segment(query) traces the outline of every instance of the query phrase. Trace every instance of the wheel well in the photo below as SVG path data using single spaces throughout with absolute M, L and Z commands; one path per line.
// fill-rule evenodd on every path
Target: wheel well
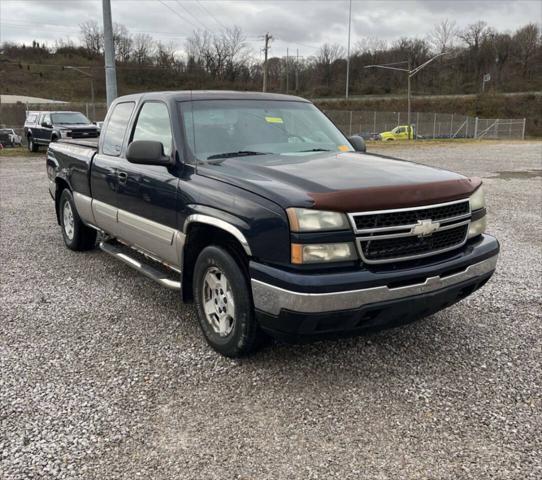
M 59 201 L 63 190 L 65 189 L 69 189 L 70 188 L 68 184 L 65 180 L 56 177 L 55 181 L 56 185 L 55 196 L 55 208 L 57 219 L 58 224 L 61 225 L 60 224 Z
M 220 246 L 229 252 L 234 258 L 248 277 L 248 268 L 249 258 L 239 241 L 231 234 L 219 228 L 210 225 L 194 223 L 189 226 L 184 247 L 182 275 L 182 297 L 184 302 L 193 301 L 193 272 L 197 258 L 202 250 L 206 247 L 211 245 Z

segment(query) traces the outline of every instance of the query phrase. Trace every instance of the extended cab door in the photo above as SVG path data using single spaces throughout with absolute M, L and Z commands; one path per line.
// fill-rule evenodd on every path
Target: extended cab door
M 173 240 L 177 231 L 178 191 L 179 180 L 176 174 L 176 168 L 152 165 L 132 164 L 124 158 L 119 158 L 118 171 L 118 207 L 119 237 L 128 243 L 144 250 L 175 266 L 178 264 L 178 247 Z M 128 143 L 138 140 L 150 140 L 162 142 L 164 155 L 171 156 L 175 154 L 169 108 L 161 101 L 148 100 L 141 104 L 131 131 Z
M 100 141 L 100 150 L 93 159 L 92 163 L 90 180 L 92 197 L 92 209 L 96 225 L 111 235 L 117 236 L 119 232 L 118 217 L 117 193 L 119 184 L 119 166 L 123 161 L 120 157 L 127 134 L 128 126 L 135 107 L 135 102 L 122 102 L 116 104 L 108 118 L 103 130 L 103 137 Z

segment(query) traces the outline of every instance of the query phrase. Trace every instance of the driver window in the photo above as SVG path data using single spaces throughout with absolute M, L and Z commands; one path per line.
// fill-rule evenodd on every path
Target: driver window
M 143 140 L 148 140 L 161 142 L 163 146 L 165 155 L 169 156 L 172 151 L 172 137 L 169 113 L 166 105 L 158 102 L 148 102 L 143 105 L 140 111 L 134 131 L 132 141 Z
M 42 119 L 41 123 L 44 124 L 44 123 L 48 125 L 52 123 L 51 122 L 50 114 L 45 114 L 42 118 Z

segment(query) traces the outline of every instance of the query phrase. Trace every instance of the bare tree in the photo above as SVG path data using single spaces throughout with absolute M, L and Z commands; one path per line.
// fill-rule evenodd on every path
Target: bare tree
M 429 34 L 427 39 L 434 53 L 441 53 L 452 48 L 459 32 L 455 21 L 450 21 L 448 18 L 435 25 L 433 31 Z
M 155 47 L 155 43 L 152 37 L 147 34 L 140 33 L 135 35 L 133 39 L 132 58 L 136 63 L 141 64 L 146 64 L 151 62 L 151 58 L 154 56 L 156 48 Z
M 478 21 L 470 25 L 459 34 L 459 36 L 466 44 L 469 48 L 475 51 L 478 51 L 482 42 L 487 36 L 489 33 L 489 29 L 486 22 L 482 21 Z
M 188 55 L 188 63 L 192 68 L 197 65 L 205 70 L 215 79 L 224 79 L 235 80 L 241 70 L 245 70 L 248 64 L 249 58 L 246 43 L 246 38 L 239 27 L 234 27 L 226 30 L 216 35 L 212 35 L 207 31 L 194 31 L 192 35 L 186 42 L 186 48 Z
M 353 51 L 355 55 L 361 55 L 366 54 L 375 55 L 377 52 L 386 50 L 389 47 L 387 42 L 383 40 L 379 39 L 375 37 L 363 37 L 355 43 Z
M 128 30 L 124 25 L 118 23 L 114 23 L 113 28 L 113 39 L 115 54 L 117 60 L 123 62 L 127 62 L 130 58 L 132 52 L 132 48 L 133 42 L 131 35 Z
M 89 20 L 80 24 L 80 33 L 81 41 L 85 49 L 92 55 L 100 55 L 103 50 L 103 33 L 98 23 L 94 20 Z
M 536 24 L 532 23 L 517 30 L 513 38 L 515 42 L 516 49 L 519 60 L 522 67 L 522 74 L 525 79 L 529 76 L 530 67 L 538 48 L 541 44 L 541 40 L 539 28 Z
M 345 49 L 341 46 L 337 44 L 326 44 L 321 47 L 316 56 L 316 67 L 319 72 L 323 82 L 327 87 L 331 86 L 333 75 L 333 65 L 339 60 L 344 58 L 346 54 Z
M 156 52 L 155 61 L 157 66 L 164 68 L 170 68 L 174 67 L 176 63 L 175 52 L 175 47 L 173 43 L 165 44 L 161 42 L 157 42 L 156 47 Z

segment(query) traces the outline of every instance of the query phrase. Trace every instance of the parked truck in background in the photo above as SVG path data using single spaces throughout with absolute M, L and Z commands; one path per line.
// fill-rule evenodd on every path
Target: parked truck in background
M 414 126 L 403 125 L 396 127 L 390 131 L 381 132 L 378 136 L 378 139 L 387 142 L 385 141 L 403 140 L 414 139 L 416 134 Z
M 210 345 L 223 355 L 238 356 L 254 351 L 267 334 L 287 340 L 360 333 L 369 329 L 397 326 L 434 313 L 468 296 L 487 282 L 495 270 L 499 248 L 497 240 L 486 233 L 486 212 L 481 180 L 414 163 L 366 154 L 360 137 L 346 138 L 316 106 L 301 98 L 276 94 L 221 92 L 161 92 L 119 97 L 110 107 L 97 146 L 88 141 L 61 141 L 50 144 L 46 158 L 50 190 L 66 247 L 76 251 L 94 248 L 98 236 L 101 249 L 166 287 L 178 290 L 183 301 L 194 301 L 203 334 Z
M 27 141 L 28 149 L 33 152 L 37 152 L 40 146 L 46 146 L 50 143 L 62 139 L 95 138 L 99 136 L 99 128 L 80 112 L 64 111 L 32 111 L 27 114 L 24 126 L 24 134 Z

